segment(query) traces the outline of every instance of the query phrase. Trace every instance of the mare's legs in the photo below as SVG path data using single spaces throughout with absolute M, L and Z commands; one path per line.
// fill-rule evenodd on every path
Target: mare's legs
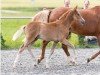
M 88 57 L 87 62 L 88 64 L 91 60 L 95 59 L 99 54 L 100 56 L 100 49 L 98 52 L 93 55 L 89 58 Z M 100 35 L 98 36 L 97 36 L 99 47 L 100 45 Z
M 40 56 L 40 58 L 38 60 L 38 64 L 44 59 L 45 49 L 47 45 L 49 42 L 50 41 L 47 41 L 43 40 L 42 46 L 42 50 Z
M 99 46 L 100 48 L 100 35 L 97 36 Z
M 92 57 L 87 59 L 87 63 L 91 62 L 90 61 L 94 59 L 99 55 L 100 55 L 100 51 L 98 51 L 98 52 L 91 56 Z

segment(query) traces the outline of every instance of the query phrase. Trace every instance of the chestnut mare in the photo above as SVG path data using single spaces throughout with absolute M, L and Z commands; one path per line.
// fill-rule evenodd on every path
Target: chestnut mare
M 15 41 L 21 34 L 19 35 L 16 34 L 24 32 L 25 34 L 25 41 L 19 50 L 19 51 L 15 60 L 13 67 L 16 67 L 16 63 L 17 63 L 21 53 L 27 48 L 29 49 L 27 50 L 30 50 L 30 46 L 34 43 L 36 43 L 34 42 L 40 38 L 43 40 L 46 40 L 48 42 L 50 41 L 59 42 L 65 45 L 66 46 L 70 46 L 68 47 L 74 48 L 74 46 L 67 41 L 69 40 L 66 40 L 67 35 L 68 37 L 70 26 L 71 28 L 71 23 L 76 20 L 79 20 L 82 24 L 84 21 L 84 20 L 81 16 L 79 12 L 77 11 L 77 7 L 76 7 L 72 10 L 66 11 L 60 18 L 60 19 L 53 22 L 47 23 L 37 22 L 35 21 L 31 22 L 25 26 L 21 28 L 21 29 L 16 32 L 18 33 L 15 33 L 14 37 L 16 37 Z M 45 62 L 47 63 L 46 66 L 48 65 L 48 60 Z M 32 56 L 33 58 L 33 54 L 31 54 Z
M 74 21 L 72 25 L 71 26 L 71 30 L 72 32 L 80 35 L 91 36 L 96 36 L 97 37 L 99 46 L 100 46 L 100 6 L 95 6 L 94 8 L 88 9 L 83 9 L 79 11 L 82 16 L 85 20 L 86 22 L 84 26 L 83 25 L 82 27 L 78 21 Z M 67 11 L 71 9 L 70 8 L 64 7 L 59 7 L 61 8 L 57 8 L 53 9 L 51 13 L 49 18 L 49 22 L 52 22 L 58 19 L 59 19 L 60 16 Z M 38 60 L 39 64 L 44 57 L 45 51 L 46 45 L 47 47 L 48 41 L 47 43 L 44 39 L 43 43 L 41 55 L 39 59 Z M 62 47 L 67 56 L 70 57 L 70 53 L 68 51 L 68 47 L 63 44 L 62 43 Z M 97 57 L 100 53 L 100 52 L 96 54 L 99 54 L 94 57 Z M 94 58 L 89 59 L 91 60 L 88 59 L 88 61 L 92 60 Z

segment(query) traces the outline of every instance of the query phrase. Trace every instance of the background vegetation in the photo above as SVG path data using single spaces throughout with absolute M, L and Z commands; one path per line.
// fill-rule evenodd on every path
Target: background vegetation
M 64 0 L 34 0 L 34 2 L 31 1 L 33 0 L 22 0 L 24 1 L 16 0 L 2 0 L 1 3 L 2 3 L 1 7 L 2 5 L 2 9 L 1 13 L 2 17 L 24 17 L 22 16 L 27 17 L 33 17 L 37 12 L 41 11 L 44 7 L 51 8 L 59 7 L 64 6 Z M 11 40 L 14 33 L 23 25 L 27 24 L 31 19 L 6 19 L 2 18 L 1 21 L 1 30 L 0 34 L 1 32 L 4 40 L 5 40 L 5 45 L 8 47 L 4 47 L 8 49 L 19 48 L 19 47 L 22 43 L 22 39 L 24 38 L 24 35 L 19 39 L 16 41 L 15 42 Z M 79 8 L 82 8 L 83 6 L 83 0 L 71 0 L 71 7 L 73 7 L 77 5 L 78 5 Z M 73 44 L 78 45 L 79 43 L 78 44 L 78 39 L 77 35 L 73 34 L 71 38 L 69 39 Z M 100 0 L 90 0 L 90 8 L 96 5 L 99 5 L 100 1 Z M 40 47 L 41 45 L 41 40 L 38 40 L 35 45 L 35 47 Z M 49 47 L 51 46 L 51 42 L 48 46 Z M 57 45 L 60 46 L 60 44 Z

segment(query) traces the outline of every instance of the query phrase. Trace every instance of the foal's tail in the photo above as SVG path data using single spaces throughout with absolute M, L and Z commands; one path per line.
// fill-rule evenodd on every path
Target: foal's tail
M 17 31 L 13 36 L 12 40 L 14 41 L 18 39 L 24 31 L 25 27 L 25 25 L 23 26 L 18 30 Z

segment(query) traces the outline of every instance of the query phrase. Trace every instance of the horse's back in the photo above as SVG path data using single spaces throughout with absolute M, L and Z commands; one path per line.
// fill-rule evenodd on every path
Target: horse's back
M 99 31 L 99 35 L 100 33 L 100 6 L 96 6 L 92 8 L 93 12 L 94 10 L 96 14 L 98 19 L 98 28 L 97 28 Z
M 35 15 L 34 16 L 32 19 L 32 21 L 44 22 L 47 23 L 49 14 L 50 12 L 50 10 L 43 10 L 39 12 Z
M 94 11 L 96 11 L 94 12 L 100 16 L 100 6 L 96 6 L 92 8 L 90 8 Z
M 49 20 L 51 22 L 52 22 L 60 18 L 61 15 L 69 10 L 71 8 L 65 7 L 61 7 L 53 9 L 50 15 Z

